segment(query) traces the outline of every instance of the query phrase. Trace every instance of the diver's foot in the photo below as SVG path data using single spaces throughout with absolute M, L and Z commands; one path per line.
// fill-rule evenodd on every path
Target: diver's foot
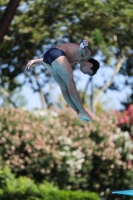
M 91 122 L 92 120 L 91 116 L 87 113 L 87 111 L 84 113 L 80 113 L 78 114 L 78 118 L 85 122 Z

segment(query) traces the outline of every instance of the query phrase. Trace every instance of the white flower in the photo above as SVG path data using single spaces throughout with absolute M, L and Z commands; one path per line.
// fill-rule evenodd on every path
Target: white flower
M 58 117 L 58 113 L 57 113 L 53 111 L 51 111 L 51 116 Z
M 59 136 L 58 139 L 64 141 L 64 144 L 69 145 L 72 143 L 71 139 L 69 137 L 63 136 Z
M 129 135 L 128 131 L 125 131 L 123 134 L 124 137 L 128 139 L 130 138 Z
M 73 151 L 72 154 L 74 157 L 79 159 L 83 157 L 85 157 L 85 153 L 84 155 L 78 148 L 77 150 Z
M 58 138 L 59 140 L 63 140 L 63 136 L 59 136 Z
M 50 111 L 50 112 L 46 110 L 37 110 L 33 112 L 35 114 L 33 115 L 39 116 L 43 116 L 41 117 L 45 116 L 49 116 L 58 117 L 58 113 L 54 112 L 55 111 Z
M 119 152 L 122 152 L 123 151 L 122 147 L 120 147 L 118 148 Z
M 35 114 L 33 115 L 40 116 L 46 116 L 47 114 L 47 112 L 43 110 L 39 110 L 32 112 Z
M 64 151 L 60 151 L 58 152 L 60 156 L 65 156 L 66 154 L 66 152 Z
M 133 160 L 133 155 L 131 154 L 129 154 L 128 157 L 128 159 Z
M 71 148 L 68 146 L 64 146 L 64 150 L 69 150 Z
M 70 159 L 72 160 L 67 160 L 66 163 L 67 164 L 71 166 L 74 166 L 74 160 Z

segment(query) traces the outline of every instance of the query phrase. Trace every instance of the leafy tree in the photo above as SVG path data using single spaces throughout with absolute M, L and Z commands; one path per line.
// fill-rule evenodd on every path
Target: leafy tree
M 0 21 L 0 43 L 2 42 L 3 38 L 6 34 L 12 20 L 15 14 L 16 8 L 18 7 L 20 0 L 10 0 L 10 1 L 7 6 L 6 10 L 3 16 Z M 2 2 L 2 4 L 5 3 L 5 2 L 6 1 Z M 4 5 L 0 6 L 2 7 Z
M 0 48 L 1 58 L 1 73 L 4 74 L 2 81 L 1 86 L 5 88 L 5 83 L 10 82 L 8 90 L 12 90 L 17 86 L 14 82 L 15 78 L 20 74 L 24 72 L 23 70 L 28 60 L 37 57 L 42 57 L 45 50 L 52 45 L 57 43 L 69 41 L 79 43 L 80 39 L 84 37 L 89 40 L 93 55 L 100 55 L 104 63 L 104 65 L 107 64 L 114 69 L 114 74 L 108 83 L 105 76 L 106 85 L 99 89 L 98 97 L 94 96 L 93 106 L 95 107 L 101 96 L 108 88 L 115 90 L 123 90 L 120 86 L 114 82 L 114 77 L 119 73 L 124 74 L 125 82 L 123 86 L 127 83 L 132 90 L 133 85 L 132 80 L 132 51 L 133 43 L 132 38 L 133 34 L 132 30 L 133 22 L 132 23 L 133 15 L 133 5 L 131 0 L 122 0 L 92 1 L 94 0 L 74 1 L 66 0 L 62 2 L 61 0 L 57 1 L 53 0 L 41 0 L 39 1 L 35 0 L 33 1 L 21 1 L 21 5 L 18 9 L 15 17 Z M 25 73 L 26 81 L 32 84 L 33 90 L 39 92 L 44 99 L 43 100 L 46 104 L 50 103 L 46 100 L 45 85 L 50 82 L 49 74 L 43 66 L 39 72 L 36 66 L 29 74 Z M 40 73 L 44 73 L 44 78 L 42 82 L 35 77 L 40 77 Z M 132 94 L 130 95 L 127 103 L 132 101 Z M 33 77 L 36 84 L 36 88 L 33 83 Z

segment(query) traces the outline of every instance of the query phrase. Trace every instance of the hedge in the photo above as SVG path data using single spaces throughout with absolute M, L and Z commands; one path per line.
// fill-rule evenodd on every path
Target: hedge
M 22 177 L 16 178 L 14 174 L 12 174 L 9 168 L 6 167 L 2 170 L 0 170 L 0 200 L 100 200 L 99 196 L 97 194 L 89 192 L 85 192 L 71 191 L 60 190 L 52 185 L 46 182 L 39 184 L 35 184 L 35 182 L 31 179 L 24 177 Z

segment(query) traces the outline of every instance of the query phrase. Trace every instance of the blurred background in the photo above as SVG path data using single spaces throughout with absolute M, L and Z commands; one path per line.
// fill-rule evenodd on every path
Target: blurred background
M 77 1 L 61 0 L 0 0 L 0 171 L 0 199 L 9 199 L 13 200 L 22 199 L 39 199 L 80 200 L 108 200 L 133 199 L 133 197 L 110 194 L 114 190 L 119 190 L 132 189 L 133 185 L 133 163 L 133 62 L 133 0 L 81 0 Z M 72 66 L 75 82 L 84 106 L 92 114 L 93 122 L 89 124 L 81 122 L 72 110 L 63 99 L 58 85 L 53 79 L 44 65 L 40 64 L 33 65 L 30 71 L 25 70 L 26 65 L 30 59 L 42 58 L 45 52 L 54 45 L 69 42 L 79 44 L 83 38 L 88 40 L 92 52 L 92 56 L 100 62 L 100 68 L 95 76 L 89 77 L 81 73 L 78 65 Z

